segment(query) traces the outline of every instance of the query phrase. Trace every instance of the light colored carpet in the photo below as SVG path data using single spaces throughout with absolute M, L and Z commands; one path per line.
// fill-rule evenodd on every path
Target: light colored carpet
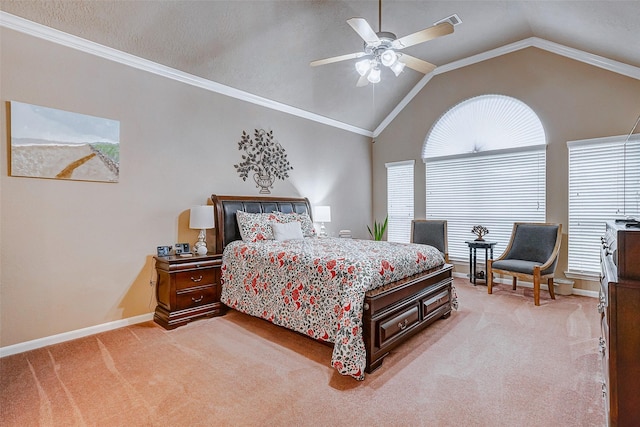
M 215 425 L 296 426 L 350 425 L 355 426 L 601 426 L 605 425 L 601 386 L 601 369 L 597 346 L 600 333 L 596 299 L 576 296 L 558 296 L 554 302 L 542 291 L 541 306 L 535 308 L 531 289 L 512 291 L 510 286 L 499 284 L 489 296 L 484 286 L 473 286 L 463 279 L 454 279 L 461 307 L 447 319 L 438 321 L 386 358 L 381 368 L 361 382 L 339 375 L 330 366 L 331 348 L 261 320 L 231 311 L 224 317 L 200 320 L 169 332 L 149 322 L 0 359 L 0 425 L 7 426 L 211 426 Z

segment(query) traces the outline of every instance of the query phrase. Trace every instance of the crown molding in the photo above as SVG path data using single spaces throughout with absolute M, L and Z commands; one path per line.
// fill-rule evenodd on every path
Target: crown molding
M 377 138 L 382 132 L 426 85 L 433 76 L 465 67 L 530 47 L 534 47 L 575 60 L 629 77 L 640 80 L 640 68 L 604 57 L 593 54 L 536 37 L 531 37 L 513 43 L 440 66 L 430 73 L 424 76 L 380 124 L 373 132 L 373 137 Z
M 532 37 L 440 66 L 422 78 L 381 123 L 372 131 L 354 126 L 243 91 L 132 55 L 25 19 L 0 10 L 0 26 L 100 57 L 200 88 L 271 109 L 372 138 L 378 137 L 384 130 L 435 75 L 441 74 L 530 47 L 534 47 L 632 78 L 640 80 L 640 68 L 543 39 Z
M 306 119 L 354 133 L 369 137 L 374 136 L 371 131 L 354 126 L 272 100 L 243 91 L 169 67 L 72 35 L 5 12 L 0 10 L 0 26 L 36 37 L 99 57 L 190 85 L 233 98 Z

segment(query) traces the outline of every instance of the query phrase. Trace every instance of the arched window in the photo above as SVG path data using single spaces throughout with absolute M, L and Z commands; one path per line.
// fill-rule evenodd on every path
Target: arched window
M 482 225 L 490 230 L 485 240 L 499 243 L 495 246 L 498 254 L 506 249 L 514 222 L 545 222 L 546 202 L 546 137 L 541 121 L 532 109 L 517 99 L 502 95 L 492 94 L 471 98 L 456 105 L 444 114 L 434 125 L 426 137 L 423 145 L 422 156 L 426 166 L 426 218 L 443 219 L 448 220 L 449 250 L 450 258 L 459 261 L 467 260 L 469 250 L 465 242 L 475 238 L 471 231 L 474 225 Z

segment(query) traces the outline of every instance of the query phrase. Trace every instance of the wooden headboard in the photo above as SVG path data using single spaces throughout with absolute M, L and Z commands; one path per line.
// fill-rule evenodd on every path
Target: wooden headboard
M 266 197 L 254 196 L 222 196 L 213 194 L 211 198 L 214 208 L 214 212 L 216 232 L 216 253 L 222 253 L 227 244 L 233 241 L 241 239 L 236 217 L 236 212 L 239 210 L 250 213 L 270 213 L 276 211 L 287 213 L 306 213 L 312 218 L 311 206 L 307 198 Z

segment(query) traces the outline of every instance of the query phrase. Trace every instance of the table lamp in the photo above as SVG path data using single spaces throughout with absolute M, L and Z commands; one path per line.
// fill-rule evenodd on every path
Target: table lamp
M 200 229 L 198 240 L 194 246 L 194 252 L 198 255 L 207 255 L 206 236 L 206 229 L 214 228 L 215 224 L 213 206 L 207 205 L 203 205 L 201 206 L 195 206 L 190 209 L 190 220 L 189 227 L 192 229 Z
M 327 222 L 331 222 L 331 215 L 330 206 L 316 206 L 315 211 L 315 220 L 321 223 L 321 226 L 319 236 L 321 237 L 325 237 L 327 236 L 324 223 Z

